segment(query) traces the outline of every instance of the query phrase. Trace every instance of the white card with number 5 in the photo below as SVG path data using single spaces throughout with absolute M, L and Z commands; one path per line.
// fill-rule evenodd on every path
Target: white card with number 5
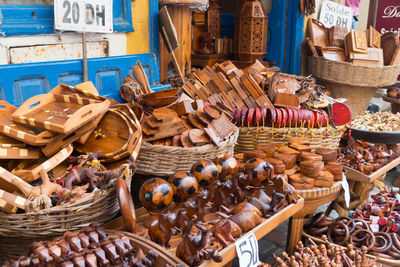
M 239 259 L 239 263 L 240 267 L 256 267 L 260 264 L 259 259 L 258 241 L 255 236 L 254 233 L 251 233 L 242 238 L 239 239 L 235 242 L 236 250 Z

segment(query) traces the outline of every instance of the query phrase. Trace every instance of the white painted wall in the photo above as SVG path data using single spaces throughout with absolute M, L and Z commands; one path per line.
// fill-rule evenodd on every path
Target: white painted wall
M 64 60 L 78 59 L 82 58 L 81 34 L 67 33 L 69 34 L 58 34 L 38 35 L 26 36 L 4 37 L 0 37 L 0 65 L 8 64 L 25 63 Z M 121 56 L 126 55 L 126 33 L 98 34 L 91 34 L 87 33 L 88 47 L 88 57 Z

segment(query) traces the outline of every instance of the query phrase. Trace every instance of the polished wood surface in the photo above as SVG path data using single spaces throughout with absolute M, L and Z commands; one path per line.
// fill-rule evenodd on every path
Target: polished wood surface
M 289 205 L 278 213 L 268 219 L 263 219 L 263 222 L 253 229 L 242 236 L 242 237 L 248 234 L 254 233 L 258 241 L 259 240 L 266 235 L 297 212 L 301 211 L 304 205 L 304 199 L 300 197 L 298 203 Z M 219 266 L 224 266 L 229 265 L 232 259 L 236 257 L 236 251 L 234 243 L 220 251 L 220 255 L 223 256 L 223 262 L 217 263 L 211 260 L 205 261 L 200 265 L 201 267 L 210 266 L 214 267 Z M 137 224 L 137 234 L 141 236 L 147 237 L 147 230 L 143 224 L 149 219 L 149 215 L 143 207 L 136 210 Z M 116 229 L 120 230 L 123 229 L 123 219 L 120 217 L 105 225 L 105 229 Z M 181 239 L 180 235 L 176 236 L 173 236 L 170 241 L 171 247 L 167 249 L 172 255 L 175 255 L 175 250 Z M 208 212 L 205 217 L 205 220 L 209 222 L 215 221 L 215 220 L 221 218 L 215 213 Z M 207 223 L 203 224 L 208 227 L 212 226 Z

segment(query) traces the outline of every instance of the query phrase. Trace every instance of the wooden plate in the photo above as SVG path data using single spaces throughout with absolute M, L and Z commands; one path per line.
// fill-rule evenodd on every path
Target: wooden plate
M 84 153 L 100 151 L 99 159 L 111 158 L 127 150 L 129 144 L 129 140 L 134 131 L 131 126 L 127 118 L 121 113 L 116 110 L 110 109 L 104 116 L 100 123 L 92 133 L 88 139 L 85 144 L 77 144 L 76 148 L 80 153 Z
M 27 144 L 35 146 L 39 146 L 46 145 L 50 141 L 54 134 L 47 131 L 40 130 L 32 127 L 17 124 L 11 120 L 11 115 L 18 109 L 5 101 L 0 101 L 0 132 L 5 135 L 9 136 Z
M 24 102 L 11 116 L 13 121 L 26 125 L 30 125 L 36 128 L 42 129 L 64 134 L 68 134 L 81 127 L 107 111 L 110 104 L 108 100 L 96 103 L 95 100 L 81 98 L 67 95 L 49 94 L 41 94 L 33 97 Z

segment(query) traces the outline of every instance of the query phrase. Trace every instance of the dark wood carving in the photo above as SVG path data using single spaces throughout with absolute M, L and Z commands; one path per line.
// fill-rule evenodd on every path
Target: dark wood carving
M 240 60 L 245 61 L 253 61 L 256 59 L 262 60 L 266 53 L 267 43 L 267 38 L 268 18 L 260 0 L 246 0 L 243 4 L 240 12 L 235 19 L 235 43 L 237 44 L 236 51 Z

